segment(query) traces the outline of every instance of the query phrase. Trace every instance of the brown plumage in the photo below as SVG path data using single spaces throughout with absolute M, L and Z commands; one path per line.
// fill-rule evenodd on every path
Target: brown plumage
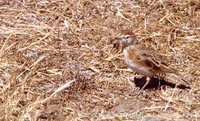
M 125 56 L 125 61 L 128 67 L 135 71 L 140 73 L 146 76 L 154 76 L 160 73 L 175 73 L 176 71 L 176 70 L 170 67 L 158 57 L 161 55 L 159 55 L 155 52 L 147 50 L 141 49 L 142 48 L 135 45 L 131 45 L 129 46 L 123 50 L 123 52 Z
M 125 31 L 124 31 L 120 37 L 115 38 L 116 40 L 114 46 L 115 47 L 117 47 L 118 51 L 120 47 L 121 47 L 124 55 L 124 58 L 126 65 L 134 71 L 139 73 L 143 75 L 148 77 L 155 76 L 162 73 L 173 73 L 177 75 L 180 75 L 177 70 L 169 66 L 163 61 L 163 57 L 161 56 L 153 50 L 147 48 L 140 45 L 135 34 L 133 32 Z M 184 79 L 182 79 L 182 80 L 187 83 Z

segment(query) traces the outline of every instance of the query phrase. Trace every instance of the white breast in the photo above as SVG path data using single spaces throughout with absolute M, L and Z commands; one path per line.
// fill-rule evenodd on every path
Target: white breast
M 128 47 L 123 50 L 123 51 L 125 58 L 124 57 L 126 65 L 131 69 L 136 72 L 137 72 L 146 76 L 153 76 L 153 74 L 146 68 L 141 65 L 139 65 L 139 64 L 134 62 L 134 60 L 130 60 L 130 57 L 129 59 L 127 51 Z

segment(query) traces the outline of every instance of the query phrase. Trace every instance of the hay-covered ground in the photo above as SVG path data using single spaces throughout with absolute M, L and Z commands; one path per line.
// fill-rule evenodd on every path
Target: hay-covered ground
M 144 120 L 200 120 L 200 4 L 199 0 L 103 0 L 19 0 L 0 0 L 0 121 L 24 120 L 28 121 L 45 120 L 67 121 L 72 120 Z M 169 65 L 174 67 L 181 73 L 182 77 L 189 81 L 191 89 L 182 89 L 167 87 L 162 87 L 158 90 L 145 90 L 136 98 L 136 88 L 129 78 L 140 76 L 127 68 L 123 61 L 123 55 L 118 57 L 110 51 L 112 47 L 111 40 L 115 37 L 119 36 L 120 32 L 125 30 L 132 31 L 142 39 L 141 43 L 153 48 L 166 58 L 165 60 Z M 167 73 L 166 78 L 173 83 L 184 84 L 178 76 L 173 76 Z

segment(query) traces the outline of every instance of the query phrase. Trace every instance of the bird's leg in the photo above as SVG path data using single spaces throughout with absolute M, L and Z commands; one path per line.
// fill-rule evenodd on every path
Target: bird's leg
M 146 82 L 142 88 L 140 89 L 143 90 L 144 90 L 144 89 L 149 83 L 151 79 L 150 77 L 146 77 Z
M 137 95 L 138 96 L 141 92 L 141 91 L 145 90 L 144 89 L 149 83 L 151 79 L 150 77 L 146 77 L 146 82 L 143 86 L 139 91 Z

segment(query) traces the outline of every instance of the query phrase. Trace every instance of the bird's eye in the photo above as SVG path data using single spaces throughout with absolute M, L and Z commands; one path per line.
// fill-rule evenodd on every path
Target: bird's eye
M 125 39 L 129 39 L 131 37 L 129 35 L 125 35 L 124 37 Z

